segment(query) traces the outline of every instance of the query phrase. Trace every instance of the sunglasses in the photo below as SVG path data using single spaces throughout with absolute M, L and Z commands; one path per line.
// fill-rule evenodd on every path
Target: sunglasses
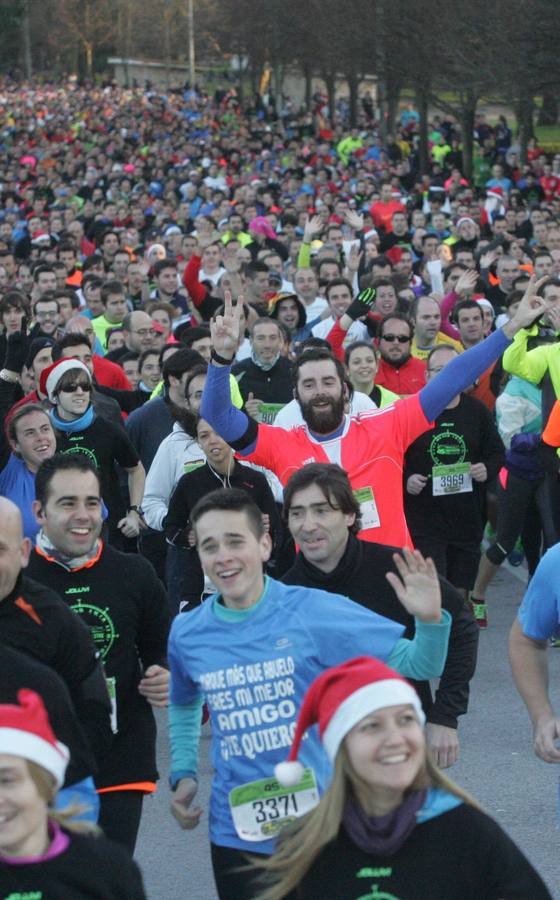
M 92 388 L 90 383 L 83 383 L 70 383 L 64 387 L 59 388 L 61 392 L 71 393 L 75 393 L 80 388 L 85 392 L 91 392 Z
M 401 344 L 407 343 L 411 340 L 410 336 L 396 335 L 391 334 L 381 335 L 381 339 L 386 341 L 392 343 L 396 341 Z

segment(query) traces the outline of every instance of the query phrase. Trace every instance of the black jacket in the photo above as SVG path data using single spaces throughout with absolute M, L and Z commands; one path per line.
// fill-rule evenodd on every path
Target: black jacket
M 55 592 L 29 578 L 20 576 L 13 591 L 0 602 L 0 631 L 2 643 L 29 656 L 54 670 L 61 678 L 67 687 L 77 715 L 98 765 L 102 765 L 112 740 L 110 725 L 110 706 L 102 666 L 88 628 L 66 605 Z
M 421 435 L 409 445 L 405 455 L 404 480 L 416 473 L 429 477 L 426 485 L 419 495 L 404 494 L 405 515 L 413 541 L 420 543 L 421 538 L 436 540 L 462 545 L 480 543 L 486 519 L 486 489 L 489 482 L 495 478 L 505 461 L 505 450 L 492 415 L 485 405 L 475 398 L 463 395 L 456 407 L 443 410 L 436 418 L 434 428 Z M 456 463 L 485 463 L 488 473 L 487 482 L 476 482 L 473 478 L 472 491 L 433 497 L 432 467 Z
M 117 900 L 146 900 L 141 874 L 137 865 L 123 847 L 101 836 L 92 836 L 67 832 L 70 844 L 63 852 L 49 859 L 38 862 L 25 861 L 16 865 L 0 862 L 0 897 L 23 898 L 44 898 L 50 900 Z
M 336 839 L 327 845 L 312 864 L 298 889 L 288 895 L 285 900 L 356 900 L 375 897 L 408 900 L 494 900 L 501 897 L 510 900 L 551 900 L 551 896 L 538 874 L 519 849 L 497 823 L 483 812 L 469 805 L 463 804 L 417 825 L 396 853 L 367 853 L 354 844 L 342 826 Z
M 385 577 L 386 571 L 397 572 L 392 555 L 400 550 L 396 548 L 364 541 L 350 535 L 345 552 L 337 567 L 328 574 L 322 572 L 298 553 L 295 564 L 280 580 L 285 583 L 317 588 L 344 595 L 379 614 L 399 622 L 406 626 L 404 638 L 414 637 L 414 620 L 400 603 Z M 469 693 L 469 683 L 475 672 L 478 642 L 478 629 L 471 612 L 455 589 L 441 577 L 442 605 L 452 616 L 452 621 L 447 660 L 433 701 L 428 681 L 415 683 L 429 722 L 453 728 L 457 727 L 457 718 L 467 712 Z
M 257 366 L 250 357 L 232 366 L 232 372 L 237 381 L 244 401 L 248 399 L 250 393 L 264 403 L 289 403 L 293 398 L 292 366 L 289 360 L 285 357 L 280 356 L 272 368 L 266 371 Z
M 16 704 L 18 691 L 24 688 L 32 690 L 40 695 L 44 703 L 54 735 L 70 749 L 70 759 L 66 772 L 64 787 L 68 787 L 95 773 L 96 764 L 83 729 L 79 722 L 67 688 L 60 676 L 51 668 L 40 663 L 24 653 L 13 649 L 2 642 L 0 646 L 0 703 Z
M 89 625 L 108 680 L 115 687 L 116 732 L 113 736 L 110 749 L 96 779 L 96 786 L 101 787 L 156 780 L 155 742 L 156 728 L 152 708 L 138 692 L 138 684 L 144 671 L 153 664 L 165 665 L 167 636 L 169 625 L 165 592 L 150 563 L 140 555 L 122 553 L 109 546 L 104 546 L 99 558 L 94 563 L 72 571 L 33 550 L 29 565 L 30 573 L 57 594 L 65 609 L 81 625 Z
M 186 548 L 182 556 L 182 563 L 185 569 L 185 582 L 188 586 L 188 592 L 183 599 L 195 604 L 199 602 L 204 589 L 204 575 L 196 547 L 189 547 L 188 536 L 190 529 L 190 513 L 199 500 L 220 486 L 220 482 L 207 463 L 183 475 L 179 480 L 171 497 L 168 512 L 163 522 L 167 541 L 175 546 Z M 281 525 L 278 510 L 270 487 L 264 474 L 248 466 L 235 461 L 229 480 L 228 485 L 248 493 L 262 512 L 269 516 L 270 536 L 276 547 Z

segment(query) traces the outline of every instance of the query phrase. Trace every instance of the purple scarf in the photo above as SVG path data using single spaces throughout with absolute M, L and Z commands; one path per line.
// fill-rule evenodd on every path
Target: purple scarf
M 362 851 L 376 855 L 393 855 L 401 848 L 416 826 L 417 822 L 417 814 L 424 804 L 427 794 L 426 790 L 412 792 L 398 808 L 384 816 L 376 817 L 368 817 L 356 800 L 350 796 L 347 800 L 343 816 L 343 826 L 351 839 Z
M 58 823 L 53 820 L 49 820 L 48 827 L 48 834 L 50 842 L 48 847 L 44 854 L 38 856 L 20 857 L 0 856 L 0 861 L 9 865 L 25 865 L 41 863 L 47 861 L 60 855 L 66 850 L 70 842 L 68 836 L 61 829 Z

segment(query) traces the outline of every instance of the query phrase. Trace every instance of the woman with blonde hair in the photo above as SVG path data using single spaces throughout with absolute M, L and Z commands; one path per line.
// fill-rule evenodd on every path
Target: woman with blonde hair
M 288 762 L 277 765 L 278 804 L 287 804 L 294 812 L 294 823 L 283 831 L 275 854 L 266 860 L 254 860 L 254 865 L 263 870 L 263 888 L 257 900 L 429 900 L 550 900 L 551 895 L 534 869 L 504 831 L 466 794 L 437 769 L 427 752 L 423 729 L 425 717 L 416 691 L 403 677 L 376 659 L 361 656 L 322 673 L 311 685 L 303 701 Z M 305 772 L 296 757 L 306 729 L 318 724 L 320 737 L 334 768 L 332 783 L 315 808 L 304 817 L 297 819 L 298 792 L 305 783 Z
M 73 822 L 71 816 L 80 810 L 53 811 L 57 791 L 63 783 L 69 756 L 68 748 L 57 740 L 53 732 L 41 697 L 32 690 L 23 689 L 18 692 L 18 704 L 0 704 L 0 897 L 43 898 L 47 900 L 146 900 L 139 869 L 124 849 L 103 837 L 97 827 L 81 822 Z

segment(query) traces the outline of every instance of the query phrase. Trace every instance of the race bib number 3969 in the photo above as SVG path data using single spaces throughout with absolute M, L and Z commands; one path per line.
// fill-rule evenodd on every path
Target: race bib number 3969
M 293 787 L 285 788 L 273 778 L 265 779 L 238 786 L 229 793 L 229 801 L 233 822 L 238 836 L 245 841 L 256 842 L 274 838 L 282 827 L 295 819 L 304 815 L 319 803 L 319 794 L 313 769 L 306 769 L 300 782 Z
M 472 492 L 472 477 L 470 474 L 470 463 L 458 463 L 453 465 L 435 466 L 432 470 L 432 474 L 433 496 L 442 496 L 460 493 Z

